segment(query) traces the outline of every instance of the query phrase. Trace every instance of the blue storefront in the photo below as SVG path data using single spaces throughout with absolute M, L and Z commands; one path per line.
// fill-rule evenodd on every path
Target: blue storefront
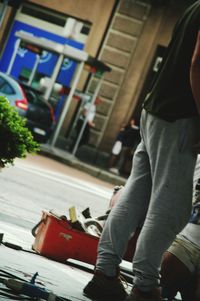
M 17 38 L 14 34 L 18 31 L 22 31 L 30 35 L 37 37 L 46 39 L 62 44 L 66 44 L 81 50 L 85 47 L 83 43 L 66 38 L 61 35 L 53 33 L 43 29 L 38 28 L 20 21 L 16 20 L 14 23 L 2 55 L 0 61 L 0 71 L 7 72 L 10 62 L 14 52 L 15 46 L 17 42 Z M 24 48 L 20 47 L 17 52 L 17 56 L 16 57 L 10 73 L 13 77 L 18 78 L 22 73 L 24 69 L 31 70 L 33 69 L 36 58 L 36 54 L 31 52 Z M 52 73 L 57 60 L 57 55 L 46 51 L 43 51 L 40 57 L 39 64 L 38 63 L 37 73 L 45 77 L 50 77 Z M 76 68 L 76 62 L 70 59 L 65 58 L 57 79 L 57 82 L 65 86 L 70 86 L 70 82 L 72 78 Z

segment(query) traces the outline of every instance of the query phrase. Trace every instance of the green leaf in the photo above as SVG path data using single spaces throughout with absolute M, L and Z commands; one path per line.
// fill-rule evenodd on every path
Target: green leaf
M 6 97 L 0 96 L 0 165 L 2 166 L 9 165 L 13 165 L 15 158 L 25 158 L 28 153 L 32 153 L 33 154 L 39 151 L 39 145 L 34 139 L 31 132 L 26 126 L 26 119 L 20 116 L 16 109 L 10 105 L 8 100 Z

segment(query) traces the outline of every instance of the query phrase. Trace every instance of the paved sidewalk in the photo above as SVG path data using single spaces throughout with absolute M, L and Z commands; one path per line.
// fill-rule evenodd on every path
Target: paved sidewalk
M 89 174 L 106 182 L 113 183 L 111 184 L 118 185 L 124 185 L 126 181 L 126 179 L 125 178 L 118 175 L 112 173 L 106 170 L 93 165 L 87 164 L 80 160 L 70 153 L 59 148 L 50 146 L 51 145 L 46 144 L 42 144 L 41 147 L 40 154 L 43 155 L 47 156 L 65 164 L 80 170 Z

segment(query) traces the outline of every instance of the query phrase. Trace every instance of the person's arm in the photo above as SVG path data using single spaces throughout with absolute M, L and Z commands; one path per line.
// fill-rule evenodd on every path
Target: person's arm
M 197 36 L 196 44 L 192 58 L 190 70 L 190 82 L 192 91 L 195 101 L 198 113 L 200 116 L 200 29 Z
M 196 43 L 192 58 L 190 70 L 190 82 L 192 91 L 196 105 L 197 110 L 200 117 L 200 29 L 199 31 L 197 37 Z M 200 140 L 199 138 L 197 142 L 194 146 L 194 150 L 198 153 L 200 154 Z
M 94 104 L 92 104 L 88 103 L 86 108 L 86 113 L 85 117 L 87 118 L 87 122 L 90 128 L 91 127 L 95 127 L 95 123 L 93 121 L 95 116 L 96 108 Z

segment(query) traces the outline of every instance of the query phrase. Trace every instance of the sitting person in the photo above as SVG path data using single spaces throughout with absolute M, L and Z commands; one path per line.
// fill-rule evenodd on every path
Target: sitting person
M 196 185 L 196 193 L 191 216 L 189 222 L 181 232 L 176 238 L 168 250 L 164 254 L 161 269 L 161 285 L 163 289 L 163 298 L 167 298 L 169 301 L 173 300 L 177 293 L 180 292 L 183 301 L 200 301 L 200 191 L 198 191 L 200 184 L 200 177 Z

